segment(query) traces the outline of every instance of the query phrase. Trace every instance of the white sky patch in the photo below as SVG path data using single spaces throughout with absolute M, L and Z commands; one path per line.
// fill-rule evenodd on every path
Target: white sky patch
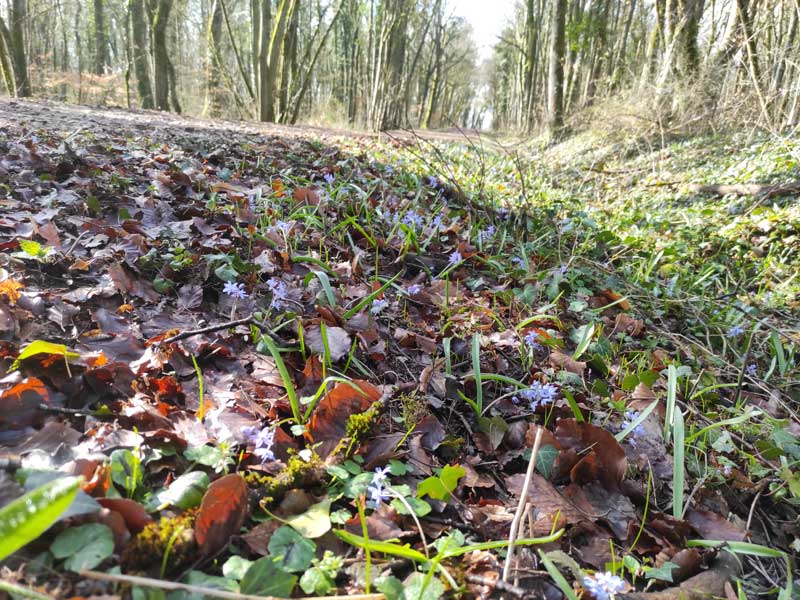
M 474 32 L 474 38 L 478 47 L 480 61 L 491 57 L 492 49 L 497 41 L 497 37 L 501 32 L 506 22 L 513 16 L 516 0 L 447 0 L 447 14 L 454 14 L 465 18 L 472 27 Z

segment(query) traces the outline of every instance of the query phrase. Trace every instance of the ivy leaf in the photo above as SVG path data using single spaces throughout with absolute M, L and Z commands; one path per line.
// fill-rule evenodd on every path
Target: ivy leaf
M 173 506 L 185 510 L 198 506 L 201 502 L 204 494 L 209 484 L 209 477 L 205 472 L 199 471 L 193 471 L 180 476 L 168 488 L 157 496 L 162 507 Z
M 311 506 L 302 514 L 289 517 L 284 521 L 305 538 L 314 539 L 320 537 L 326 533 L 331 529 L 330 511 L 331 499 L 326 499 L 321 502 L 315 504 Z
M 281 569 L 277 560 L 270 556 L 259 559 L 252 564 L 245 574 L 241 581 L 240 590 L 242 594 L 269 596 L 284 598 L 289 598 L 297 580 L 297 576 L 288 573 Z
M 273 533 L 268 545 L 269 552 L 276 560 L 279 567 L 288 572 L 302 572 L 309 568 L 314 557 L 316 545 L 313 541 L 306 539 L 289 526 L 282 526 Z
M 50 550 L 56 559 L 65 559 L 64 567 L 68 570 L 78 572 L 82 570 L 95 568 L 113 553 L 114 549 L 113 533 L 108 526 L 98 523 L 92 523 L 71 528 L 64 531 L 57 536 L 51 545 Z
M 466 470 L 460 466 L 456 466 L 446 465 L 438 476 L 431 476 L 424 480 L 418 485 L 417 492 L 417 497 L 420 498 L 426 495 L 435 500 L 449 501 L 451 495 L 457 486 L 460 479 L 466 474 Z

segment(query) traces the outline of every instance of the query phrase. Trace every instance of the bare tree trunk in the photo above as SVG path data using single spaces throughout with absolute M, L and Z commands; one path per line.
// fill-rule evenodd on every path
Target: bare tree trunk
M 547 129 L 549 136 L 554 137 L 563 126 L 563 96 L 564 74 L 565 39 L 566 0 L 554 0 L 551 36 L 551 44 L 549 56 L 548 101 Z
M 133 60 L 134 69 L 137 82 L 137 91 L 142 108 L 151 109 L 155 107 L 151 83 L 150 65 L 148 55 L 148 37 L 143 0 L 129 0 L 128 10 L 131 29 Z
M 27 62 L 24 31 L 24 25 L 27 18 L 27 7 L 26 0 L 12 0 L 11 4 L 10 19 L 11 53 L 15 78 L 16 95 L 19 97 L 30 97 L 32 93 L 30 80 L 27 68 Z
M 208 20 L 207 33 L 206 82 L 206 100 L 203 113 L 207 115 L 216 116 L 221 113 L 224 101 L 224 95 L 222 91 L 222 64 L 220 51 L 223 20 L 222 8 L 219 0 L 214 0 Z
M 9 50 L 11 43 L 11 35 L 1 15 L 0 16 L 0 71 L 5 87 L 10 95 L 15 96 L 16 92 L 14 76 L 11 65 L 10 54 Z
M 269 0 L 263 0 L 260 11 L 261 15 L 259 54 L 258 61 L 259 69 L 259 120 L 269 122 L 274 121 L 274 115 L 272 101 L 272 79 L 270 75 L 270 66 L 269 62 L 270 54 L 270 36 L 272 28 L 271 19 L 271 4 Z
M 109 64 L 108 55 L 108 41 L 106 33 L 106 28 L 104 10 L 104 0 L 93 0 L 94 16 L 94 34 L 95 40 L 94 73 L 98 75 L 102 75 Z
M 169 111 L 170 72 L 170 60 L 168 52 L 166 36 L 169 16 L 172 6 L 172 0 L 151 0 L 152 31 L 154 66 L 155 98 L 155 109 Z

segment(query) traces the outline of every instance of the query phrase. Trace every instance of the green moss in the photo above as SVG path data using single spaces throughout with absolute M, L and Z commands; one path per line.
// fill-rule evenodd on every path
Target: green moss
M 346 436 L 357 443 L 372 431 L 373 426 L 379 417 L 382 405 L 380 402 L 375 402 L 364 412 L 351 415 L 348 419 L 346 425 Z
M 154 574 L 159 574 L 165 554 L 169 554 L 167 561 L 165 573 L 175 573 L 187 567 L 195 559 L 196 547 L 193 531 L 196 514 L 196 510 L 192 510 L 175 517 L 162 517 L 159 521 L 148 524 L 126 547 L 121 558 L 121 563 L 124 571 L 129 572 L 133 571 Z
M 261 506 L 267 506 L 280 499 L 287 490 L 298 487 L 306 488 L 313 487 L 323 482 L 326 475 L 325 464 L 315 452 L 308 461 L 295 454 L 290 455 L 286 467 L 275 476 L 270 476 L 251 471 L 244 475 L 244 479 L 260 499 Z

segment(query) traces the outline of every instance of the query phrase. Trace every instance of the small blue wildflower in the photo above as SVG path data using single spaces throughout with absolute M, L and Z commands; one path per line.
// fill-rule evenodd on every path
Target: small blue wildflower
M 568 268 L 567 265 L 561 265 L 559 268 L 559 272 L 562 276 L 563 275 L 567 272 Z
M 441 213 L 438 213 L 434 218 L 431 223 L 432 228 L 436 230 L 438 230 L 442 229 L 443 223 L 443 217 Z
M 518 266 L 523 266 L 524 262 L 523 258 L 522 258 L 518 256 L 512 256 L 512 257 L 511 261 L 513 265 Z
M 328 172 L 323 175 L 323 177 L 326 183 L 330 185 L 334 182 L 335 178 L 335 176 L 331 173 Z
M 740 325 L 737 324 L 729 328 L 725 335 L 726 337 L 731 338 L 736 338 L 740 336 L 744 333 L 744 328 Z
M 378 466 L 375 470 L 371 483 L 375 485 L 379 485 L 383 486 L 386 482 L 391 471 L 391 467 L 387 466 L 382 468 Z
M 276 277 L 273 277 L 266 283 L 272 293 L 272 299 L 270 305 L 271 308 L 275 308 L 277 310 L 281 310 L 282 306 L 282 302 L 286 300 L 288 292 L 285 282 L 284 282 Z
M 255 198 L 253 195 L 249 195 L 251 196 L 248 196 L 248 203 L 251 214 L 256 212 L 256 207 Z
M 750 364 L 746 366 L 745 372 L 748 376 L 753 377 L 755 377 L 757 373 L 757 365 L 753 363 Z
M 223 288 L 223 292 L 229 296 L 235 299 L 245 299 L 248 295 L 244 288 L 244 283 L 226 282 Z
M 261 459 L 262 464 L 263 462 L 275 460 L 275 456 L 272 449 L 274 443 L 275 431 L 273 428 L 269 427 L 260 428 L 255 426 L 247 426 L 242 429 L 242 433 L 247 437 L 248 443 L 254 446 L 253 454 Z
M 286 222 L 281 220 L 279 220 L 275 222 L 275 227 L 285 233 L 286 233 L 290 230 L 292 226 L 291 223 Z
M 459 263 L 463 260 L 463 256 L 461 254 L 458 250 L 456 250 L 449 255 L 449 265 L 453 266 Z
M 371 309 L 370 310 L 371 314 L 376 315 L 385 309 L 389 304 L 388 300 L 382 299 L 375 299 L 372 303 Z
M 386 165 L 385 169 L 385 173 L 388 175 L 392 175 L 394 172 L 394 171 L 391 165 Z
M 403 223 L 409 227 L 414 229 L 421 228 L 423 224 L 423 219 L 415 212 L 408 210 L 403 217 Z
M 429 177 L 428 181 L 430 186 L 436 188 L 438 187 L 438 181 L 436 177 L 434 176 L 429 176 Z
M 381 504 L 383 502 L 389 499 L 391 495 L 387 488 L 380 484 L 373 483 L 368 486 L 367 489 L 370 501 L 378 508 Z
M 597 572 L 592 576 L 588 576 L 584 577 L 582 582 L 583 588 L 591 594 L 595 600 L 609 600 L 616 594 L 625 589 L 625 581 L 617 576 L 610 572 Z
M 640 412 L 633 410 L 627 410 L 624 415 L 624 419 L 621 425 L 621 430 L 624 430 L 640 416 Z M 629 440 L 630 445 L 635 448 L 637 444 L 637 438 L 645 435 L 645 429 L 642 422 L 631 431 L 632 436 Z
M 482 230 L 479 234 L 481 241 L 485 243 L 487 241 L 495 235 L 496 231 L 496 227 L 493 225 L 489 225 L 486 229 Z
M 407 287 L 407 292 L 409 296 L 414 296 L 420 293 L 423 289 L 421 285 L 416 283 L 411 285 Z
M 537 341 L 539 334 L 535 331 L 531 330 L 524 336 L 524 341 L 527 346 L 533 350 L 540 350 L 544 347 Z
M 496 211 L 499 217 L 500 216 L 504 220 L 508 218 L 509 214 L 509 213 L 508 209 L 504 207 L 500 207 Z
M 538 381 L 534 381 L 530 387 L 518 393 L 522 398 L 530 403 L 530 407 L 532 411 L 536 411 L 540 407 L 552 403 L 555 399 L 559 389 L 554 384 L 543 384 Z

